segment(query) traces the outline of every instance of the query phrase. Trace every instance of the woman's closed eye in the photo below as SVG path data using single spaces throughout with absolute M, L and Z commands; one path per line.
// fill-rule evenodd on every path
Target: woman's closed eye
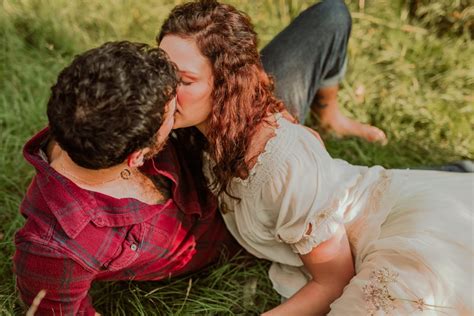
M 185 86 L 188 86 L 195 82 L 187 80 L 181 80 L 180 83 L 181 84 Z
M 194 83 L 198 80 L 197 76 L 198 75 L 193 72 L 187 71 L 182 70 L 184 71 L 180 71 L 180 84 L 185 85 L 183 86 L 188 86 Z

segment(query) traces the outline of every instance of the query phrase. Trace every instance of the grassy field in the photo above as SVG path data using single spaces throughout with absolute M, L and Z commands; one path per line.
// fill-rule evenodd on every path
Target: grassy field
M 411 167 L 436 164 L 459 159 L 474 159 L 474 101 L 473 92 L 474 78 L 472 37 L 474 9 L 463 0 L 451 1 L 396 0 L 362 1 L 348 1 L 353 17 L 353 31 L 350 44 L 349 69 L 340 94 L 340 101 L 346 113 L 362 121 L 374 124 L 385 130 L 389 138 L 388 146 L 383 147 L 352 139 L 339 140 L 329 135 L 323 135 L 331 154 L 357 164 L 371 165 L 378 164 L 388 167 Z M 106 0 L 3 0 L 0 10 L 1 49 L 0 58 L 0 277 L 0 315 L 21 315 L 22 308 L 16 297 L 11 265 L 14 233 L 24 221 L 18 212 L 19 203 L 34 172 L 22 159 L 21 150 L 25 141 L 46 124 L 45 108 L 50 88 L 60 70 L 69 63 L 75 54 L 110 40 L 128 40 L 152 43 L 162 21 L 173 6 L 182 1 L 162 0 Z M 266 277 L 267 262 L 243 256 L 230 262 L 223 259 L 222 264 L 192 276 L 158 283 L 106 283 L 93 285 L 92 296 L 96 307 L 103 315 L 125 315 L 256 314 L 277 304 L 279 300 Z M 259 33 L 262 46 L 295 16 L 312 2 L 303 0 L 234 0 L 229 2 L 248 13 L 252 18 Z M 316 125 L 315 120 L 309 120 L 309 124 Z

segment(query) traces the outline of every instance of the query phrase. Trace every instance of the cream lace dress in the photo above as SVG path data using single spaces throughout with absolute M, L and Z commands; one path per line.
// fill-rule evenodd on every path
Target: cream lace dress
M 265 149 L 247 179 L 234 178 L 230 187 L 232 194 L 241 197 L 241 203 L 225 195 L 220 198 L 220 206 L 226 225 L 238 242 L 249 252 L 257 257 L 272 261 L 269 276 L 277 292 L 287 299 L 299 290 L 311 277 L 304 267 L 298 254 L 306 254 L 314 247 L 331 237 L 338 223 L 344 223 L 354 258 L 356 275 L 345 288 L 342 296 L 331 304 L 331 315 L 440 315 L 473 315 L 473 264 L 473 230 L 474 176 L 470 174 L 459 174 L 428 171 L 402 170 L 387 170 L 378 166 L 369 168 L 351 165 L 345 161 L 331 158 L 321 143 L 303 127 L 289 122 L 278 114 L 276 135 L 267 142 Z M 211 163 L 207 161 L 204 166 L 205 175 L 212 177 L 209 167 Z M 310 235 L 305 234 L 310 224 L 313 228 Z

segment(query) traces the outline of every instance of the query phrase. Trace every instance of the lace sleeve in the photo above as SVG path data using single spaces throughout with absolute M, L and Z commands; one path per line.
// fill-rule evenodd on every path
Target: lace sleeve
M 330 179 L 331 173 L 331 157 L 318 155 L 312 152 L 294 153 L 288 157 L 286 163 L 281 165 L 279 170 L 275 170 L 271 181 L 269 181 L 263 191 L 263 197 L 268 203 L 268 207 L 274 210 L 276 219 L 274 234 L 277 241 L 289 244 L 294 252 L 305 255 L 322 242 L 329 239 L 336 231 L 341 222 L 337 214 L 338 202 L 329 183 L 334 182 L 334 179 Z
M 336 212 L 337 208 L 336 202 L 331 205 L 331 206 L 319 212 L 314 216 L 310 217 L 309 221 L 306 227 L 306 231 L 298 241 L 292 243 L 287 241 L 295 253 L 304 254 L 310 253 L 312 249 L 330 238 L 336 233 L 338 228 L 342 224 L 342 220 L 338 217 Z

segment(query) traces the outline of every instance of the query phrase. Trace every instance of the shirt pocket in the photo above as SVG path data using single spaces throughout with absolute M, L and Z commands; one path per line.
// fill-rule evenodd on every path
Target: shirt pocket
M 188 232 L 186 228 L 187 219 L 180 212 L 174 209 L 164 211 L 158 216 L 156 216 L 145 223 L 147 232 L 146 239 L 147 243 L 145 249 L 146 253 L 150 255 L 152 260 L 161 259 L 167 259 L 173 257 L 176 251 L 189 236 L 187 236 Z
M 145 232 L 145 228 L 142 224 L 138 224 L 130 227 L 126 227 L 120 228 L 115 231 L 115 236 L 118 237 L 118 245 L 115 252 L 113 253 L 112 257 L 103 264 L 103 269 L 110 271 L 116 271 L 125 268 L 134 262 L 139 256 L 142 251 L 143 243 L 143 237 Z

